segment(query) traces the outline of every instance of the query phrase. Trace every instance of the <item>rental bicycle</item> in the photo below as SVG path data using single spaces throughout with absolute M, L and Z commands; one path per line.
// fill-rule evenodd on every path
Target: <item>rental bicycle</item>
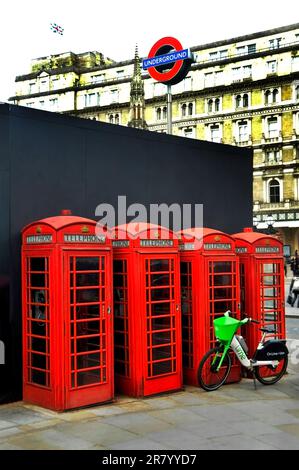
M 239 320 L 231 317 L 231 311 L 226 311 L 223 316 L 214 320 L 214 326 L 215 334 L 218 344 L 207 352 L 202 359 L 198 368 L 198 382 L 201 387 L 207 391 L 214 391 L 224 384 L 228 377 L 232 366 L 231 356 L 229 350 L 233 351 L 243 366 L 251 371 L 254 379 L 265 385 L 270 385 L 279 381 L 285 373 L 288 365 L 288 350 L 286 344 L 286 340 L 271 339 L 265 340 L 268 334 L 273 334 L 273 330 L 266 327 L 260 328 L 263 333 L 262 337 L 252 358 L 247 358 L 248 348 L 243 337 L 236 334 L 237 330 L 243 325 L 250 322 L 259 324 L 260 322 L 251 318 L 246 318 Z

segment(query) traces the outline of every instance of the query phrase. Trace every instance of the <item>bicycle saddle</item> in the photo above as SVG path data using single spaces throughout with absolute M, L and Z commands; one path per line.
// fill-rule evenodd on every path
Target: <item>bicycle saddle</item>
M 267 333 L 273 333 L 275 332 L 274 329 L 271 329 L 266 327 L 262 327 L 258 329 L 261 331 Z

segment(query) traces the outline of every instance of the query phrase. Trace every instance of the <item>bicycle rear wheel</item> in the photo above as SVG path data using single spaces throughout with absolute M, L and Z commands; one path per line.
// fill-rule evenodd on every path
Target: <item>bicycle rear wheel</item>
M 288 363 L 288 358 L 287 356 L 280 360 L 276 368 L 274 368 L 271 366 L 259 366 L 254 368 L 255 370 L 255 375 L 257 380 L 264 385 L 271 385 L 277 382 L 282 378 L 286 371 Z
M 224 352 L 223 347 L 219 346 L 212 349 L 207 352 L 202 359 L 199 365 L 197 376 L 199 385 L 206 391 L 212 391 L 217 390 L 220 386 L 224 384 L 229 374 L 231 367 L 231 359 L 229 353 L 227 352 L 222 363 L 221 367 L 217 372 L 217 367 L 221 359 Z

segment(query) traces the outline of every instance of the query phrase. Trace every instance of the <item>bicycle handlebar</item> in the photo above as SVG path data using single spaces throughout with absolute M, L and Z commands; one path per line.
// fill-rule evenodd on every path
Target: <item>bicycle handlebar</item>
M 249 322 L 257 324 L 260 324 L 260 321 L 250 318 L 249 317 Z

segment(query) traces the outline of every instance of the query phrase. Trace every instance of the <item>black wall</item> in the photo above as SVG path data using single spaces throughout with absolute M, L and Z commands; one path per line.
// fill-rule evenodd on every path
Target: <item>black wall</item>
M 127 204 L 138 202 L 148 205 L 154 203 L 204 204 L 204 226 L 220 229 L 229 233 L 237 232 L 245 226 L 251 226 L 252 214 L 252 155 L 251 150 L 188 139 L 86 120 L 3 104 L 0 107 L 0 328 L 0 339 L 5 341 L 8 364 L 0 367 L 0 401 L 9 392 L 9 399 L 19 398 L 21 391 L 21 317 L 20 294 L 20 231 L 27 224 L 38 219 L 59 214 L 62 208 L 72 209 L 73 214 L 93 218 L 96 206 L 102 202 L 112 203 L 116 207 L 118 195 L 127 195 Z

